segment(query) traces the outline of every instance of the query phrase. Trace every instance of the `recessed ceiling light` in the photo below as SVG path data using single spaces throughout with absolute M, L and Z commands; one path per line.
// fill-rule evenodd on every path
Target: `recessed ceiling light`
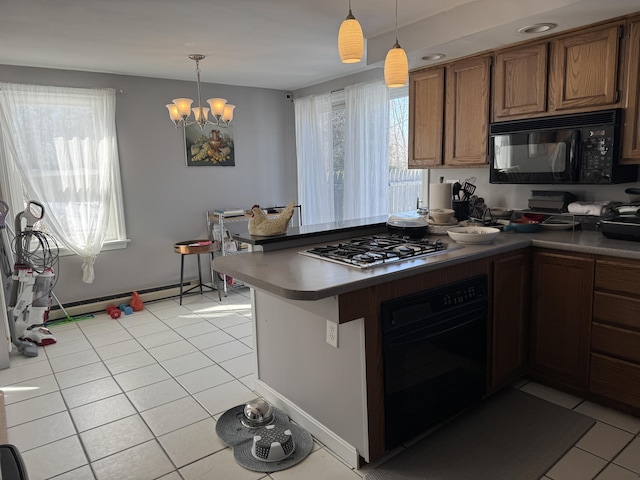
M 433 61 L 441 59 L 445 57 L 447 55 L 440 53 L 435 53 L 433 54 L 428 54 L 421 57 L 423 59 L 421 60 L 429 61 Z
M 545 32 L 553 29 L 557 27 L 557 24 L 553 23 L 539 23 L 523 27 L 517 30 L 518 33 L 525 34 L 532 34 Z

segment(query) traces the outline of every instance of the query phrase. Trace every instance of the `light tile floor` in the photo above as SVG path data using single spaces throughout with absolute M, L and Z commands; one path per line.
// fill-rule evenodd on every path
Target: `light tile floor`
M 182 307 L 176 299 L 147 303 L 143 311 L 114 320 L 102 313 L 93 318 L 51 327 L 59 343 L 39 349 L 39 357 L 27 358 L 14 351 L 11 355 L 11 368 L 0 371 L 0 387 L 5 394 L 9 441 L 20 449 L 31 479 L 85 480 L 130 479 L 134 480 L 259 479 L 282 480 L 359 480 L 374 466 L 353 471 L 317 441 L 309 458 L 289 469 L 267 475 L 246 470 L 236 464 L 231 451 L 222 444 L 215 433 L 215 421 L 225 410 L 256 397 L 251 389 L 254 368 L 251 312 L 248 289 L 231 291 L 221 302 L 215 293 L 185 297 Z M 546 475 L 545 480 L 638 480 L 640 476 L 640 420 L 532 382 L 521 381 L 517 386 L 527 392 L 594 418 L 598 422 Z

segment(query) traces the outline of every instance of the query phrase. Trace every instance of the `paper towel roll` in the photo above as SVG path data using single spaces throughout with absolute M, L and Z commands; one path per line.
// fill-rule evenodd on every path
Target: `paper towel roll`
M 440 208 L 451 209 L 452 201 L 452 183 L 437 183 L 435 184 L 430 184 L 429 189 L 429 208 L 432 209 Z

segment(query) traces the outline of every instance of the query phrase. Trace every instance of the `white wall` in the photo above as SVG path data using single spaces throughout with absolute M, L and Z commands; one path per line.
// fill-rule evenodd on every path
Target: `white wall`
M 206 237 L 205 219 L 206 211 L 217 208 L 249 208 L 254 204 L 285 204 L 297 198 L 292 102 L 283 91 L 208 84 L 202 84 L 202 98 L 224 97 L 237 106 L 233 123 L 235 147 L 235 167 L 185 167 L 182 133 L 175 129 L 168 117 L 165 104 L 177 97 L 197 97 L 195 80 L 190 82 L 83 72 L 56 70 L 0 65 L 0 81 L 78 87 L 110 87 L 118 90 L 116 119 L 127 231 L 130 242 L 126 249 L 102 252 L 95 262 L 96 279 L 93 284 L 82 284 L 80 262 L 76 256 L 62 257 L 57 274 L 58 282 L 53 292 L 65 303 L 179 283 L 180 256 L 172 251 L 174 242 Z M 197 273 L 195 257 L 185 259 L 186 278 L 195 278 Z
M 628 187 L 640 187 L 640 182 L 614 185 L 547 185 L 543 184 L 523 185 L 489 184 L 489 168 L 457 169 L 441 169 L 429 169 L 430 183 L 437 183 L 440 175 L 447 179 L 454 179 L 462 181 L 475 176 L 477 188 L 475 194 L 484 199 L 487 206 L 492 207 L 502 206 L 519 209 L 527 209 L 532 190 L 566 191 L 574 194 L 581 201 L 612 201 L 629 202 L 629 196 L 623 192 Z

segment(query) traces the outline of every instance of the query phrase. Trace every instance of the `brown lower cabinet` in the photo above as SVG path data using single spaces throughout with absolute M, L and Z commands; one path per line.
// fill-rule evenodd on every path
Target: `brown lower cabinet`
M 589 383 L 589 364 L 594 268 L 594 261 L 589 254 L 577 254 L 541 249 L 535 249 L 532 254 L 532 289 L 530 371 L 533 378 L 553 386 L 557 386 L 576 393 L 586 391 Z
M 589 391 L 633 413 L 640 414 L 640 282 L 640 261 L 596 257 L 595 263 L 595 277 L 591 347 Z
M 525 371 L 527 362 L 529 319 L 530 266 L 530 252 L 528 248 L 492 258 L 493 291 L 492 296 L 492 320 L 490 337 L 492 358 L 490 364 L 490 391 L 494 391 L 506 385 L 521 376 Z

